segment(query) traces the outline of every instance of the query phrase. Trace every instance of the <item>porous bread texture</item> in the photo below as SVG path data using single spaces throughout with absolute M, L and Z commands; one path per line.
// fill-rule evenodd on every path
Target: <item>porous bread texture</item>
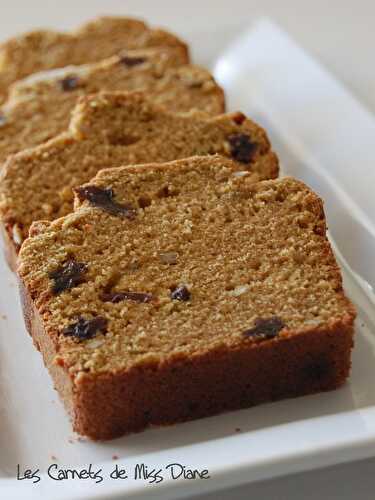
M 154 164 L 103 170 L 88 185 L 111 191 L 116 204 L 134 209 L 134 217 L 115 215 L 82 199 L 82 189 L 73 213 L 50 223 L 36 223 L 21 249 L 19 273 L 29 329 L 41 351 L 58 387 L 62 388 L 77 431 L 96 439 L 107 439 L 153 424 L 171 423 L 280 398 L 336 388 L 344 382 L 349 373 L 355 310 L 343 292 L 341 275 L 326 236 L 325 220 L 321 200 L 301 182 L 291 178 L 253 183 L 251 174 L 242 172 L 236 162 L 217 156 L 190 158 L 166 164 Z M 57 295 L 52 292 L 54 272 L 70 259 L 87 266 L 81 283 Z M 82 340 L 63 334 L 64 330 L 82 318 L 88 320 L 97 317 L 108 321 L 106 332 L 97 331 L 93 338 Z M 261 320 L 275 318 L 282 325 L 272 338 L 246 334 Z M 145 303 L 127 299 L 114 303 L 104 296 L 109 293 L 134 292 L 149 294 L 153 298 Z M 173 300 L 171 293 L 181 284 L 188 289 L 190 296 L 187 301 Z
M 46 30 L 33 31 L 8 40 L 0 45 L 0 103 L 6 99 L 9 86 L 14 82 L 36 72 L 44 70 L 99 61 L 128 49 L 151 47 L 172 47 L 179 48 L 186 63 L 189 59 L 187 45 L 171 33 L 158 29 L 152 29 L 143 22 L 135 19 L 122 17 L 101 17 L 84 25 L 79 29 L 71 33 L 64 33 Z
M 44 144 L 10 157 L 5 164 L 0 178 L 0 211 L 2 222 L 16 250 L 27 235 L 31 222 L 38 220 L 52 220 L 71 212 L 73 205 L 73 195 L 72 188 L 90 180 L 102 168 L 155 161 L 162 162 L 197 155 L 208 155 L 219 153 L 230 156 L 234 153 L 229 141 L 235 137 L 245 138 L 245 153 L 250 143 L 251 151 L 248 162 L 242 157 L 238 164 L 242 170 L 248 170 L 252 181 L 278 177 L 278 159 L 271 149 L 265 131 L 241 113 L 231 113 L 212 117 L 203 112 L 173 113 L 147 99 L 142 93 L 104 93 L 81 98 L 74 111 L 69 130 Z
M 198 109 L 214 115 L 224 112 L 224 93 L 207 70 L 191 65 L 185 65 L 180 50 L 171 49 L 148 49 L 130 50 L 120 56 L 115 56 L 99 63 L 54 70 L 42 74 L 38 73 L 12 86 L 8 99 L 0 111 L 0 164 L 4 162 L 7 156 L 43 143 L 68 129 L 71 113 L 77 101 L 78 97 L 103 91 L 143 91 L 155 102 L 164 106 L 173 111 L 188 111 L 192 109 Z

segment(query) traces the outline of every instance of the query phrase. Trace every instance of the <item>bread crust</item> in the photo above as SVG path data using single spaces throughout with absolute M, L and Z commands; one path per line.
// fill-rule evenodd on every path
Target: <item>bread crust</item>
M 35 345 L 40 351 L 65 406 L 71 417 L 75 431 L 94 440 L 104 440 L 111 439 L 155 425 L 167 425 L 213 415 L 226 411 L 250 407 L 261 403 L 337 389 L 343 385 L 349 374 L 351 365 L 350 355 L 353 344 L 353 317 L 350 313 L 341 321 L 333 321 L 325 328 L 311 327 L 302 332 L 289 331 L 289 337 L 262 343 L 245 343 L 233 349 L 216 349 L 192 358 L 177 356 L 160 365 L 151 363 L 133 368 L 125 372 L 109 373 L 94 376 L 82 373 L 75 379 L 69 375 L 67 369 L 56 362 L 56 346 L 50 336 L 45 333 L 39 315 L 27 290 L 20 280 L 20 290 L 26 325 Z

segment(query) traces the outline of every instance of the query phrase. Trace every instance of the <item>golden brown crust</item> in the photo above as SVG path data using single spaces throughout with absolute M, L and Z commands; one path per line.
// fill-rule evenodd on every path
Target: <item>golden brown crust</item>
M 33 73 L 39 71 L 67 66 L 71 64 L 80 64 L 94 62 L 119 53 L 126 49 L 149 47 L 179 47 L 186 62 L 189 60 L 188 49 L 185 43 L 172 34 L 162 30 L 149 28 L 146 24 L 139 20 L 119 17 L 101 17 L 84 25 L 78 30 L 70 34 L 44 30 L 27 33 L 9 40 L 0 45 L 0 104 L 6 97 L 8 89 L 12 83 Z
M 225 350 L 213 352 L 194 358 L 177 359 L 160 366 L 142 366 L 130 373 L 109 375 L 96 378 L 88 376 L 81 379 L 76 397 L 76 413 L 74 423 L 75 430 L 94 439 L 110 439 L 128 432 L 138 431 L 150 425 L 165 425 L 208 416 L 225 411 L 248 407 L 265 402 L 335 389 L 341 386 L 349 375 L 352 340 L 352 329 L 349 325 L 338 325 L 331 331 L 316 331 L 293 337 L 280 343 L 261 345 L 253 350 L 247 346 L 231 351 Z

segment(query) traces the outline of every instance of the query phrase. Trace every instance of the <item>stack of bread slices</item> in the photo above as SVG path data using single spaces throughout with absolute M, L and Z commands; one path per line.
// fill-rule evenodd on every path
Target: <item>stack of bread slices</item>
M 278 160 L 263 129 L 238 110 L 225 113 L 224 92 L 207 70 L 190 63 L 187 45 L 174 35 L 134 19 L 102 17 L 69 34 L 46 31 L 31 32 L 0 44 L 0 216 L 6 259 L 19 278 L 25 323 L 35 345 L 39 349 L 77 432 L 96 440 L 109 439 L 153 425 L 171 424 L 274 400 L 334 389 L 342 385 L 349 375 L 355 310 L 343 292 L 341 275 L 328 241 L 322 201 L 308 186 L 291 177 L 279 178 Z

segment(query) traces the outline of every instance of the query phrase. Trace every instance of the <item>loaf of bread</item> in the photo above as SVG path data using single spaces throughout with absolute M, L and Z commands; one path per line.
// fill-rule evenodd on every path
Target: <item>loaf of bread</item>
M 291 178 L 254 183 L 252 174 L 239 163 L 217 155 L 191 158 L 164 164 L 152 164 L 103 170 L 89 183 L 76 189 L 75 211 L 52 222 L 38 222 L 33 225 L 19 255 L 19 272 L 26 323 L 73 421 L 74 430 L 95 440 L 112 438 L 153 425 L 174 423 L 279 399 L 334 389 L 342 385 L 349 375 L 355 310 L 343 293 L 341 276 L 326 235 L 325 219 L 321 200 L 303 183 Z M 147 106 L 144 112 L 145 121 L 150 117 Z
M 209 72 L 196 66 L 183 64 L 180 50 L 170 49 L 150 49 L 130 50 L 120 56 L 115 56 L 102 62 L 80 66 L 74 66 L 42 73 L 37 73 L 15 84 L 11 88 L 8 100 L 0 110 L 0 166 L 7 156 L 42 143 L 66 130 L 69 125 L 71 112 L 80 96 L 91 94 L 104 90 L 111 91 L 130 91 L 139 90 L 144 92 L 155 102 L 164 106 L 173 111 L 186 111 L 197 109 L 214 115 L 224 112 L 224 97 L 223 92 L 213 79 Z
M 151 28 L 141 21 L 134 19 L 119 17 L 102 17 L 86 24 L 76 31 L 71 33 L 64 33 L 46 30 L 35 31 L 18 36 L 0 44 L 0 103 L 6 99 L 9 86 L 14 82 L 36 72 L 56 68 L 99 61 L 128 49 L 151 47 L 170 47 L 179 48 L 186 63 L 189 59 L 187 45 L 174 35 L 163 30 Z
M 243 170 L 248 170 L 252 181 L 278 177 L 278 162 L 264 131 L 241 113 L 231 113 L 213 117 L 203 112 L 173 113 L 145 98 L 143 93 L 130 93 L 102 93 L 92 96 L 82 97 L 73 114 L 69 130 L 41 145 L 10 157 L 1 172 L 0 187 L 0 213 L 9 261 L 13 269 L 19 246 L 27 235 L 31 222 L 43 219 L 53 220 L 70 212 L 73 207 L 73 195 L 72 188 L 88 181 L 101 169 L 145 162 L 160 162 L 183 158 L 198 154 L 207 155 L 218 153 L 234 158 Z

